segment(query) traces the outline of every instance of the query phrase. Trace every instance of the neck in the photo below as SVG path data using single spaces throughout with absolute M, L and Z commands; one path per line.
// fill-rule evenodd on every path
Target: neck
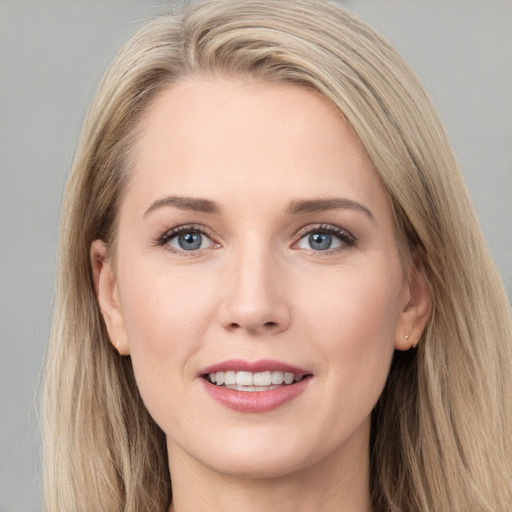
M 341 448 L 316 463 L 282 476 L 251 478 L 245 478 L 232 474 L 222 474 L 190 457 L 168 440 L 170 467 L 172 478 L 173 502 L 169 512 L 197 512 L 215 510 L 226 512 L 304 512 L 315 510 L 326 512 L 371 512 L 369 492 L 369 463 L 368 438 L 363 446 L 351 446 L 347 449 Z M 362 457 L 361 448 L 366 453 Z

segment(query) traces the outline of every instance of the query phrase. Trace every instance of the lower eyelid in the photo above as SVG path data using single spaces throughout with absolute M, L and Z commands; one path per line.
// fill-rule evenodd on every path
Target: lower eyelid
M 184 225 L 182 226 L 178 226 L 167 231 L 155 240 L 155 245 L 164 246 L 171 252 L 176 253 L 182 253 L 190 255 L 206 249 L 220 245 L 209 232 L 203 226 L 195 225 Z M 210 241 L 209 247 L 201 248 L 193 250 L 186 250 L 170 246 L 169 242 L 179 236 L 179 235 L 187 232 L 192 233 L 197 233 L 206 238 Z
M 178 251 L 182 251 L 186 253 L 193 253 L 202 250 L 206 248 L 210 245 L 208 242 L 212 243 L 211 239 L 204 234 L 197 231 L 188 231 L 186 230 L 181 233 L 175 234 L 168 239 L 167 245 Z M 187 234 L 193 233 L 197 234 L 201 237 L 200 240 L 200 246 L 195 249 L 187 249 L 179 246 L 180 244 L 180 237 L 182 233 L 189 233 Z M 174 241 L 178 246 L 171 245 Z
M 297 239 L 290 247 L 294 249 L 300 249 L 308 251 L 318 256 L 335 253 L 352 246 L 356 243 L 355 237 L 350 233 L 344 229 L 335 226 L 321 224 L 301 229 L 297 235 Z M 188 225 L 178 226 L 167 231 L 155 240 L 154 244 L 162 246 L 172 253 L 188 256 L 192 256 L 209 249 L 221 247 L 219 246 L 223 245 L 216 241 L 213 235 L 201 225 Z M 192 233 L 195 232 L 208 239 L 209 242 L 206 247 L 202 247 L 188 250 L 171 246 L 169 242 L 180 235 L 188 232 Z M 314 233 L 329 233 L 337 242 L 336 246 L 321 250 L 312 248 L 303 247 L 299 247 L 300 242 L 306 237 Z

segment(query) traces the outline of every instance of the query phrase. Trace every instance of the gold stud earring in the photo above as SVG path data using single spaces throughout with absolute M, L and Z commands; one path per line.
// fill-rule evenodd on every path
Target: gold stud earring
M 416 342 L 411 342 L 410 344 L 411 348 L 416 348 L 417 344 L 418 344 L 419 340 L 414 341 Z M 411 337 L 409 335 L 405 335 L 404 337 L 406 341 L 409 341 L 409 337 Z

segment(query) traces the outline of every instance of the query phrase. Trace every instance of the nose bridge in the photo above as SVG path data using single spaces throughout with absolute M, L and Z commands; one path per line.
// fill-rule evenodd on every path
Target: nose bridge
M 264 243 L 256 236 L 248 236 L 232 253 L 226 272 L 223 294 L 224 299 L 221 309 L 221 320 L 224 326 L 231 330 L 243 330 L 253 334 L 274 332 L 279 332 L 287 328 L 290 320 L 290 312 L 285 298 L 286 294 L 283 285 L 284 276 L 280 270 L 278 259 L 272 250 L 269 243 Z

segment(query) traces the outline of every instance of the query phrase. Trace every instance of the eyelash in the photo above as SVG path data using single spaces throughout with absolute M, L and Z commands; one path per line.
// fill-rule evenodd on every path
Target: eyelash
M 316 233 L 326 233 L 334 236 L 341 242 L 341 246 L 330 249 L 322 250 L 315 250 L 311 249 L 307 252 L 316 256 L 328 255 L 337 253 L 356 244 L 356 238 L 347 231 L 334 225 L 324 224 L 313 225 L 309 225 L 301 229 L 297 234 L 298 240 L 291 245 L 291 249 L 300 249 L 296 246 L 307 236 Z M 183 233 L 197 233 L 203 235 L 213 242 L 214 246 L 220 246 L 220 244 L 214 241 L 214 237 L 204 226 L 191 224 L 174 227 L 155 240 L 155 245 L 163 247 L 171 253 L 186 256 L 193 256 L 206 249 L 188 250 L 181 250 L 171 247 L 168 243 L 173 239 Z
M 328 224 L 319 224 L 314 226 L 309 225 L 302 229 L 297 233 L 298 241 L 292 244 L 292 249 L 296 246 L 307 236 L 316 233 L 326 233 L 334 236 L 341 242 L 341 246 L 330 249 L 322 250 L 317 250 L 309 249 L 309 253 L 319 257 L 334 254 L 342 251 L 348 248 L 355 246 L 357 240 L 351 233 L 337 226 Z
M 203 235 L 213 242 L 215 246 L 221 245 L 215 242 L 211 233 L 204 226 L 192 224 L 184 225 L 178 226 L 166 232 L 155 241 L 155 245 L 163 247 L 171 253 L 186 256 L 192 256 L 197 255 L 200 251 L 204 251 L 204 249 L 192 250 L 182 250 L 171 247 L 168 243 L 173 239 L 183 233 L 197 233 Z

